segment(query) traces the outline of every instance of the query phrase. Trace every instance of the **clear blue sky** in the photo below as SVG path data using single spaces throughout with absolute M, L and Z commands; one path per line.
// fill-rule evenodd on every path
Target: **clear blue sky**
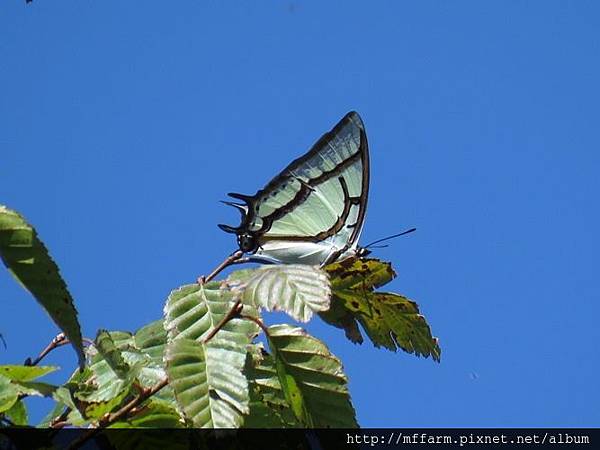
M 98 327 L 131 330 L 159 317 L 168 291 L 205 273 L 235 247 L 234 238 L 217 229 L 216 223 L 236 223 L 238 214 L 217 202 L 231 191 L 253 193 L 350 110 L 355 108 L 365 120 L 371 149 L 372 182 L 363 243 L 414 226 L 419 230 L 376 254 L 394 263 L 399 275 L 389 288 L 417 300 L 442 345 L 442 364 L 347 342 L 340 331 L 315 320 L 307 326 L 343 360 L 360 423 L 364 426 L 599 426 L 599 349 L 600 284 L 598 280 L 600 164 L 600 3 L 591 1 L 485 2 L 202 2 L 96 2 L 35 0 L 32 4 L 14 0 L 0 5 L 0 202 L 20 211 L 36 226 L 58 262 L 76 300 L 85 336 L 94 336 Z M 4 272 L 0 272 L 1 330 L 9 349 L 0 348 L 0 363 L 17 363 L 35 354 L 53 337 L 57 330 L 31 298 Z M 76 360 L 71 349 L 62 349 L 48 360 L 71 370 Z M 33 416 L 38 419 L 47 402 L 32 399 Z

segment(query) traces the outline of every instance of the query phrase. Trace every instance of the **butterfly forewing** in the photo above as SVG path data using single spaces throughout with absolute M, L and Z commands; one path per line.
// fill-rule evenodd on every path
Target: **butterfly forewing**
M 277 259 L 284 258 L 285 262 L 306 260 L 323 262 L 331 252 L 341 253 L 356 246 L 365 215 L 369 182 L 368 147 L 363 124 L 357 113 L 351 111 L 330 132 L 325 134 L 307 153 L 294 161 L 252 197 L 233 195 L 245 200 L 249 206 L 237 233 L 251 232 L 260 246 L 256 254 Z

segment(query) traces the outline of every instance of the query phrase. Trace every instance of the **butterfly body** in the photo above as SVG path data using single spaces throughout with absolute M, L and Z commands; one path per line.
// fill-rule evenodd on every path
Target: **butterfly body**
M 358 241 L 362 228 L 366 211 L 369 183 L 369 159 L 367 139 L 362 121 L 357 113 L 351 111 L 329 132 L 322 136 L 306 154 L 295 160 L 253 196 L 234 193 L 228 194 L 243 203 L 224 202 L 239 209 L 242 216 L 240 226 L 218 225 L 224 231 L 237 234 L 239 249 L 248 255 L 247 260 L 268 263 L 287 263 L 324 265 L 359 253 Z

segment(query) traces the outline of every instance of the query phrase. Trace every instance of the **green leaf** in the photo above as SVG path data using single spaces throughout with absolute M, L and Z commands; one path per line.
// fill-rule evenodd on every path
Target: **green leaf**
M 20 426 L 24 426 L 28 425 L 28 418 L 26 406 L 22 400 L 18 400 L 18 401 L 14 403 L 12 407 L 6 411 L 5 410 L 5 415 L 8 416 L 11 421 L 14 425 Z
M 150 398 L 140 409 L 138 413 L 133 416 L 121 421 L 113 423 L 109 428 L 179 428 L 183 427 L 182 419 L 172 403 L 167 401 L 156 398 Z
M 97 403 L 102 404 L 111 402 L 117 398 L 122 398 L 130 389 L 135 380 L 139 376 L 144 363 L 151 363 L 150 358 L 140 352 L 129 344 L 133 342 L 133 337 L 129 334 L 127 339 L 111 341 L 116 345 L 110 354 L 113 358 L 118 351 L 121 357 L 121 369 L 117 374 L 102 352 L 92 355 L 92 349 L 88 350 L 91 356 L 90 373 L 77 387 L 75 397 L 85 403 Z M 86 405 L 81 411 L 85 414 Z M 127 359 L 134 363 L 129 365 Z M 116 332 L 112 332 L 113 335 L 117 336 Z
M 286 400 L 278 378 L 274 360 L 264 349 L 263 344 L 253 344 L 246 360 L 245 373 L 248 379 L 250 392 L 250 412 L 244 422 L 244 428 L 286 428 L 300 426 L 294 414 Z
M 130 333 L 121 331 L 112 331 L 101 334 L 104 344 L 109 346 L 103 350 L 98 349 L 94 346 L 88 347 L 87 352 L 91 361 L 90 367 L 93 377 L 87 376 L 84 385 L 79 390 L 79 397 L 83 400 L 89 402 L 106 402 L 121 394 L 132 383 L 136 383 L 147 389 L 155 385 L 167 376 L 163 366 L 162 357 L 152 356 L 138 347 L 138 342 L 145 343 L 152 345 L 148 334 L 142 328 L 140 335 L 134 336 Z M 159 391 L 155 396 L 170 401 L 174 404 L 175 400 L 172 389 L 167 386 Z M 149 352 L 155 352 L 156 348 L 152 347 Z M 163 328 L 162 336 L 166 337 L 166 333 Z M 114 348 L 110 347 L 114 344 Z
M 124 401 L 132 392 L 141 364 L 129 366 L 124 357 L 126 349 L 137 350 L 132 347 L 133 337 L 130 333 L 122 332 L 108 332 L 102 329 L 97 335 L 95 346 L 98 353 L 93 355 L 93 348 L 87 347 L 92 361 L 85 375 L 72 380 L 69 384 L 73 400 L 82 416 L 89 420 L 98 420 L 106 414 L 115 410 L 122 405 Z
M 86 380 L 88 380 L 92 374 L 92 372 L 89 367 L 85 367 L 83 371 L 77 370 L 74 371 L 69 379 L 64 385 L 59 387 L 53 392 L 52 396 L 57 403 L 63 406 L 59 409 L 61 413 L 67 406 L 70 410 L 65 420 L 72 425 L 81 427 L 84 426 L 89 425 L 89 421 L 84 418 L 79 410 L 78 399 L 74 398 L 74 394 L 79 393 L 84 389 Z M 52 420 L 58 416 L 47 417 L 48 420 Z
M 257 270 L 256 268 L 249 268 L 245 269 L 241 269 L 231 272 L 223 282 L 225 286 L 231 289 L 238 287 L 243 284 L 248 282 L 255 274 Z
M 275 311 L 282 310 L 298 321 L 307 322 L 311 318 L 314 311 L 325 311 L 329 308 L 331 293 L 329 280 L 326 273 L 316 266 L 300 265 L 289 265 L 268 266 L 257 269 L 250 279 L 238 289 L 245 304 L 252 304 L 263 308 L 269 311 Z
M 11 382 L 11 380 L 1 375 L 0 376 L 0 413 L 4 412 L 8 410 L 14 405 L 18 398 L 18 391 L 15 386 Z
M 47 249 L 39 239 L 34 228 L 26 222 L 24 218 L 16 212 L 0 205 L 0 256 L 7 268 L 24 288 L 28 290 L 47 312 L 55 323 L 66 335 L 77 353 L 80 367 L 84 367 L 85 361 L 81 333 L 73 300 L 55 262 L 51 258 Z
M 26 381 L 22 382 L 17 381 L 13 381 L 13 383 L 16 387 L 20 395 L 21 394 L 25 394 L 30 396 L 51 397 L 54 393 L 58 387 L 54 385 L 46 383 L 40 382 L 30 382 Z
M 65 404 L 60 401 L 55 402 L 53 407 L 48 413 L 37 425 L 38 428 L 50 428 L 52 421 L 61 415 L 65 409 Z
M 197 427 L 239 427 L 243 419 L 241 415 L 248 412 L 248 382 L 242 372 L 247 352 L 246 347 L 258 333 L 258 326 L 253 322 L 233 316 L 212 338 L 208 343 L 204 342 L 210 333 L 217 327 L 233 308 L 235 303 L 232 294 L 229 290 L 220 288 L 220 283 L 212 282 L 205 285 L 190 285 L 181 287 L 171 293 L 165 306 L 165 327 L 168 331 L 169 340 L 165 353 L 165 358 L 169 380 L 180 408 L 188 419 Z M 243 305 L 243 313 L 256 316 L 257 310 L 249 305 Z
M 92 373 L 89 367 L 85 367 L 83 371 L 76 369 L 67 381 L 63 386 L 56 387 L 52 390 L 51 395 L 56 402 L 54 407 L 42 420 L 37 426 L 40 428 L 48 428 L 53 420 L 61 416 L 67 407 L 72 410 L 67 417 L 68 422 L 74 426 L 82 426 L 90 424 L 81 415 L 70 391 L 77 392 L 86 379 L 90 377 Z M 33 385 L 35 382 L 26 382 Z M 25 384 L 23 381 L 21 384 Z
M 195 427 L 228 428 L 239 428 L 243 421 L 242 414 L 248 413 L 248 383 L 241 371 L 244 364 L 245 348 L 241 349 L 235 344 L 227 348 L 222 341 L 217 343 L 210 342 L 206 344 L 190 339 L 179 337 L 167 344 L 166 357 L 167 369 L 170 385 L 173 387 L 178 404 L 185 415 Z
M 14 381 L 29 381 L 35 379 L 52 372 L 58 370 L 58 366 L 36 366 L 14 365 L 0 365 L 0 374 Z
M 221 288 L 219 282 L 212 282 L 205 285 L 194 284 L 183 286 L 171 292 L 165 306 L 165 327 L 171 340 L 178 336 L 200 341 L 206 338 L 209 334 L 221 321 L 231 309 L 234 303 L 232 292 Z M 241 344 L 250 342 L 258 333 L 258 326 L 250 321 L 236 317 L 231 320 L 219 331 L 215 337 L 226 336 L 234 337 Z M 255 308 L 250 305 L 243 305 L 243 314 L 251 315 L 256 317 L 258 314 Z
M 135 333 L 134 338 L 136 347 L 145 355 L 149 357 L 150 361 L 144 364 L 138 377 L 144 387 L 150 387 L 166 377 L 163 359 L 167 338 L 167 333 L 164 327 L 164 322 L 162 319 L 153 322 L 141 328 Z M 163 399 L 175 402 L 174 395 L 171 388 L 167 386 L 154 395 L 155 398 L 159 397 Z
M 74 394 L 78 401 L 77 400 L 78 409 L 86 419 L 97 420 L 101 418 L 106 414 L 115 410 L 118 409 L 132 391 L 132 382 L 131 381 L 121 385 L 118 392 L 105 401 L 91 400 L 92 396 L 86 396 L 80 395 L 77 392 Z
M 300 422 L 307 427 L 327 427 L 348 428 L 357 426 L 354 409 L 351 403 L 347 385 L 348 381 L 342 370 L 341 362 L 334 356 L 322 342 L 311 336 L 299 328 L 286 325 L 269 326 L 268 341 L 274 357 L 279 380 L 286 399 Z
M 117 376 L 122 379 L 126 379 L 129 374 L 131 368 L 125 361 L 121 352 L 117 347 L 109 332 L 101 329 L 97 333 L 95 344 L 98 351 L 103 358 Z
M 154 362 L 157 366 L 163 366 L 163 356 L 167 338 L 167 333 L 164 327 L 164 321 L 161 319 L 150 323 L 140 329 L 135 333 L 134 338 L 136 347 L 151 357 Z
M 374 259 L 362 259 L 350 258 L 341 262 L 330 265 L 325 268 L 331 277 L 333 289 L 333 300 L 330 310 L 320 314 L 321 318 L 327 322 L 345 330 L 347 336 L 352 342 L 362 343 L 363 339 L 358 326 L 359 322 L 376 347 L 382 346 L 388 350 L 395 351 L 399 348 L 409 353 L 426 357 L 431 356 L 435 361 L 439 361 L 441 352 L 437 338 L 432 336 L 430 328 L 425 319 L 420 313 L 416 303 L 399 294 L 374 292 L 374 289 L 388 283 L 395 275 L 391 265 Z

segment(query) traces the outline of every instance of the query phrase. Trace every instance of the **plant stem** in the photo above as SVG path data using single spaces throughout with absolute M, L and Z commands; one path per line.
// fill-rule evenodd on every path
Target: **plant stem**
M 35 366 L 48 354 L 53 350 L 61 346 L 69 344 L 69 341 L 63 333 L 59 333 L 59 334 L 52 339 L 52 340 L 33 361 L 29 358 L 25 359 L 24 365 L 29 366 Z
M 217 332 L 225 326 L 225 324 L 235 317 L 239 315 L 243 308 L 243 306 L 241 303 L 241 299 L 238 299 L 229 311 L 223 318 L 215 327 L 204 340 L 204 344 L 208 342 L 217 334 Z
M 241 259 L 244 253 L 240 250 L 237 250 L 229 256 L 220 264 L 207 276 L 201 276 L 197 278 L 197 283 L 202 285 L 210 281 L 223 270 L 230 265 Z
M 144 390 L 115 413 L 109 413 L 99 420 L 97 427 L 90 430 L 71 443 L 68 448 L 68 450 L 76 449 L 103 429 L 126 416 L 139 405 L 166 386 L 168 385 L 168 378 L 165 378 L 152 387 Z
M 51 429 L 52 428 L 59 429 L 65 427 L 63 426 L 69 425 L 68 421 L 66 420 L 68 416 L 71 411 L 71 407 L 66 407 L 64 411 L 58 416 L 53 419 L 52 420 L 49 425 Z
M 139 406 L 145 401 L 164 387 L 168 385 L 168 378 L 166 377 L 150 389 L 144 389 L 135 397 L 115 413 L 109 413 L 99 420 L 97 426 L 81 436 L 70 444 L 68 448 L 70 450 L 75 449 L 79 447 L 103 429 L 115 422 L 132 413 L 136 413 L 140 411 Z M 268 332 L 264 324 L 259 319 L 252 317 L 239 315 L 243 309 L 242 299 L 238 299 L 227 313 L 222 319 L 211 331 L 203 341 L 205 343 L 209 342 L 229 321 L 236 317 L 243 317 L 256 322 L 268 336 Z M 198 283 L 202 285 L 211 280 L 226 267 L 236 262 L 243 256 L 243 252 L 238 250 L 227 258 L 214 270 L 209 275 L 198 278 Z M 43 353 L 35 362 L 36 363 L 52 349 L 46 348 Z M 62 425 L 61 421 L 55 425 Z
M 251 316 L 245 315 L 240 315 L 239 317 L 243 319 L 250 320 L 257 324 L 260 327 L 267 337 L 269 337 L 269 334 L 268 329 L 266 326 L 259 318 Z

